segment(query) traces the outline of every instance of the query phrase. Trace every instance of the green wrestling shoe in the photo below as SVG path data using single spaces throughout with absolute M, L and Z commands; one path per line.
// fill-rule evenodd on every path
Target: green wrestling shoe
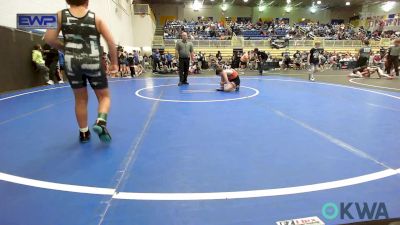
M 106 127 L 106 122 L 102 120 L 100 120 L 96 122 L 96 123 L 93 127 L 94 133 L 95 131 L 98 135 L 100 140 L 104 143 L 110 143 L 112 139 L 111 136 Z

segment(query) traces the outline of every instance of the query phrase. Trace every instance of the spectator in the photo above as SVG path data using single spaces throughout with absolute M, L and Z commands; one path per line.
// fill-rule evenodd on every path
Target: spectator
M 156 49 L 153 53 L 152 57 L 153 61 L 153 72 L 157 72 L 157 68 L 159 70 L 161 70 L 160 62 L 161 58 L 160 53 L 158 49 Z
M 204 66 L 202 65 L 205 63 L 203 63 L 205 60 L 204 55 L 200 50 L 199 53 L 197 55 L 197 60 L 199 64 L 199 69 L 203 69 Z
M 289 39 L 302 40 L 306 39 L 311 40 L 315 37 L 322 37 L 328 40 L 363 40 L 372 38 L 378 40 L 381 38 L 389 38 L 394 39 L 399 37 L 400 33 L 392 30 L 383 31 L 384 22 L 375 32 L 367 32 L 362 26 L 358 29 L 353 27 L 349 24 L 336 24 L 306 23 L 295 24 L 291 27 L 288 22 L 284 20 L 265 23 L 261 19 L 254 24 L 249 21 L 242 21 L 232 22 L 225 24 L 220 23 L 209 20 L 210 21 L 198 20 L 197 22 L 193 21 L 183 21 L 179 20 L 171 21 L 167 21 L 164 27 L 164 39 L 177 39 L 182 31 L 188 32 L 190 39 L 206 40 L 210 39 L 229 40 L 231 39 L 233 34 L 239 35 L 243 35 L 245 39 L 257 40 L 272 37 L 285 37 Z M 274 42 L 278 48 L 280 44 L 278 42 Z
M 119 68 L 120 76 L 123 77 L 127 74 L 127 57 L 126 52 L 120 51 L 118 53 Z
M 63 76 L 64 78 L 64 70 L 65 62 L 64 53 L 62 51 L 58 51 L 59 57 L 58 56 L 59 60 L 59 74 L 58 72 L 60 80 L 59 83 L 62 84 L 64 83 Z
M 135 65 L 134 69 L 135 67 L 135 73 L 138 77 L 139 76 L 145 71 L 142 65 L 140 64 L 136 65 Z
M 139 55 L 138 51 L 135 50 L 133 51 L 134 65 L 138 66 L 136 65 L 139 65 Z
M 144 61 L 144 57 L 139 51 L 139 62 L 142 66 L 144 69 L 145 66 Z
M 299 50 L 297 50 L 295 54 L 293 56 L 295 69 L 299 69 L 298 70 L 302 68 L 302 61 L 301 54 Z
M 147 69 L 151 69 L 150 61 L 150 57 L 147 56 L 147 54 L 144 54 L 143 59 L 144 68 Z
M 382 58 L 379 51 L 373 56 L 372 63 L 372 65 L 375 66 L 380 67 L 378 68 L 384 69 L 384 66 Z
M 282 63 L 282 68 L 284 68 L 286 70 L 290 68 L 291 61 L 290 54 L 289 50 L 287 49 L 286 51 L 282 53 L 283 60 Z
M 47 84 L 52 85 L 55 83 L 53 81 L 49 79 L 49 68 L 45 66 L 45 62 L 42 55 L 41 51 L 42 49 L 40 45 L 38 44 L 34 46 L 34 50 L 32 52 L 32 60 L 35 65 L 36 68 L 39 73 L 45 80 Z
M 127 58 L 128 65 L 130 69 L 130 74 L 132 78 L 135 77 L 135 70 L 134 65 L 135 67 L 135 62 L 134 55 L 131 53 L 130 52 Z
M 60 77 L 57 70 L 57 67 L 59 59 L 59 55 L 58 50 L 55 49 L 50 46 L 51 45 L 46 44 L 43 46 L 43 50 L 45 62 L 46 67 L 50 68 L 49 69 L 49 77 L 51 80 L 55 80 Z
M 110 63 L 108 56 L 106 52 L 103 52 L 102 59 L 102 67 L 105 72 L 106 72 L 107 76 L 111 76 L 110 75 L 109 67 Z
M 166 55 L 167 66 L 169 69 L 173 67 L 172 66 L 173 57 L 168 51 Z
M 218 51 L 216 55 L 216 58 L 218 62 L 218 64 L 220 64 L 222 60 L 222 55 L 220 51 Z

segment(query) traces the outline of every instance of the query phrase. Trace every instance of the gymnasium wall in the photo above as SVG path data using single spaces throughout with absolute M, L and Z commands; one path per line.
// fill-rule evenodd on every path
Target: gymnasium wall
M 143 16 L 139 15 L 134 15 L 133 17 L 134 43 L 134 47 L 139 47 L 141 51 L 149 51 L 151 50 L 152 42 L 154 37 L 154 33 L 156 28 L 155 22 L 151 16 L 147 15 Z
M 331 15 L 332 19 L 344 19 L 347 24 L 348 22 L 351 17 L 359 15 L 362 9 L 360 8 L 362 7 L 342 7 L 340 8 L 336 8 L 331 10 Z
M 15 30 L 16 26 L 16 14 L 21 13 L 54 13 L 67 7 L 65 0 L 0 0 L 1 5 L 0 10 L 0 48 L 2 51 L 0 55 L 0 92 L 28 88 L 44 84 L 42 78 L 34 72 L 31 60 L 31 52 L 34 45 L 38 43 L 43 44 L 40 35 L 31 34 L 26 32 Z M 133 15 L 133 8 L 130 0 L 91 0 L 88 7 L 107 22 L 117 44 L 124 46 L 127 49 L 138 48 L 147 46 L 150 48 L 154 34 L 155 25 L 151 16 L 142 17 Z M 109 50 L 103 39 L 102 41 L 105 51 Z
M 33 87 L 45 84 L 44 79 L 35 72 L 32 62 L 32 52 L 34 44 L 43 44 L 41 36 L 9 28 L 0 26 L 0 50 L 1 48 L 0 60 L 1 64 L 0 69 L 0 93 L 3 92 Z
M 151 4 L 150 6 L 153 11 L 156 20 L 156 24 L 158 25 L 162 24 L 160 23 L 161 19 L 163 21 L 162 25 L 166 19 L 181 19 L 184 17 L 183 13 L 184 5 L 182 4 Z
M 376 16 L 382 16 L 390 14 L 400 14 L 400 3 L 398 0 L 397 3 L 393 9 L 388 12 L 383 11 L 381 8 L 381 4 L 379 4 L 371 6 L 365 5 L 363 8 L 362 6 L 361 15 L 365 17 Z
M 290 18 L 290 22 L 293 23 L 299 22 L 303 18 L 310 19 L 314 21 L 319 21 L 322 23 L 329 23 L 333 19 L 343 19 L 348 23 L 349 18 L 360 12 L 361 8 L 347 8 L 329 9 L 313 14 L 309 11 L 309 8 L 299 7 L 294 8 L 290 13 L 286 13 L 283 7 L 267 7 L 263 12 L 259 12 L 258 7 L 230 6 L 226 12 L 223 12 L 219 6 L 210 6 L 204 5 L 202 9 L 198 11 L 193 11 L 190 4 L 185 5 L 183 4 L 153 4 L 151 5 L 158 23 L 165 20 L 165 18 L 176 18 L 181 20 L 186 19 L 196 19 L 200 16 L 209 17 L 214 17 L 214 20 L 220 20 L 221 17 L 251 17 L 255 22 L 260 18 L 266 18 L 264 19 L 282 17 Z
M 189 6 L 191 5 L 185 5 L 187 6 L 183 8 L 183 14 L 186 19 L 192 19 L 197 20 L 197 18 L 202 16 L 207 17 L 214 17 L 214 20 L 220 20 L 221 18 L 230 17 L 252 17 L 252 7 L 229 7 L 227 11 L 223 13 L 220 7 L 204 5 L 202 9 L 198 11 L 193 11 L 193 9 Z
M 54 13 L 63 8 L 66 8 L 66 3 L 62 0 L 27 0 L 29 1 L 23 0 L 0 0 L 1 4 L 0 11 L 0 25 L 9 27 L 16 28 L 16 13 Z
M 133 12 L 130 0 L 90 0 L 89 4 L 89 8 L 106 21 L 114 37 L 117 44 L 128 46 L 135 46 L 134 40 L 133 17 Z M 67 7 L 66 0 L 0 0 L 1 5 L 0 10 L 0 25 L 15 28 L 16 26 L 16 13 L 54 13 Z M 102 44 L 107 49 L 102 39 Z
M 332 17 L 331 15 L 331 11 L 329 10 L 325 10 L 317 12 L 319 13 L 312 14 L 309 10 L 309 8 L 299 7 L 291 9 L 293 10 L 289 13 L 285 12 L 284 8 L 280 7 L 267 7 L 263 12 L 259 12 L 258 8 L 256 7 L 254 8 L 253 9 L 253 18 L 254 20 L 258 20 L 258 18 L 265 18 L 263 19 L 272 18 L 290 18 L 290 22 L 291 24 L 299 22 L 303 19 L 301 18 L 309 19 L 312 21 L 318 21 L 321 23 L 330 23 Z M 334 18 L 337 19 L 339 18 Z
M 370 6 L 366 5 L 362 8 L 362 10 L 360 14 L 361 18 L 360 23 L 361 24 L 371 31 L 373 31 L 377 29 L 379 29 L 379 21 L 383 20 L 387 22 L 386 27 L 385 25 L 384 30 L 391 30 L 400 31 L 399 21 L 398 20 L 400 17 L 400 2 L 397 2 L 397 3 L 393 9 L 387 12 L 386 12 L 381 8 L 382 4 L 378 4 Z M 389 21 L 389 15 L 392 15 L 395 14 L 395 19 Z

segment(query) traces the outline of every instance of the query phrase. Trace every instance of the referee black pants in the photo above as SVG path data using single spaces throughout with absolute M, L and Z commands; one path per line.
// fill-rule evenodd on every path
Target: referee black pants
M 190 59 L 188 58 L 179 58 L 179 70 L 180 82 L 185 83 L 187 82 L 188 72 L 189 74 L 189 69 Z
M 396 74 L 396 76 L 399 76 L 399 68 L 398 70 L 399 64 L 399 56 L 388 56 L 388 58 L 386 70 L 387 74 L 390 74 L 391 69 L 394 67 Z
M 260 60 L 259 64 L 258 62 L 258 67 L 259 75 L 262 75 L 264 67 L 264 65 L 266 61 L 267 60 Z

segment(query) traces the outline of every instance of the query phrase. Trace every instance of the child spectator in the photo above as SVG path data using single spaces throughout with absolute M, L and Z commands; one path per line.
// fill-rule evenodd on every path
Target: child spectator
M 34 50 L 32 52 L 32 60 L 35 64 L 35 66 L 39 73 L 45 80 L 47 84 L 52 85 L 55 83 L 53 81 L 49 79 L 49 68 L 45 66 L 45 62 L 42 55 L 41 51 L 42 49 L 40 45 L 38 44 L 34 46 Z

